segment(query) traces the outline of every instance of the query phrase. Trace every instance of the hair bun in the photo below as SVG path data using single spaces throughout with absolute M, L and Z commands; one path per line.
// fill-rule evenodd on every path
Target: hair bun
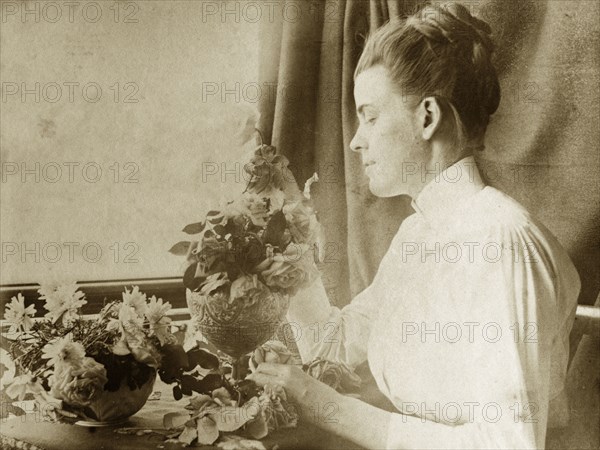
M 454 44 L 469 43 L 473 44 L 479 43 L 491 54 L 494 50 L 494 45 L 491 38 L 492 30 L 488 23 L 472 15 L 464 5 L 454 2 L 449 2 L 438 6 L 425 6 L 414 18 L 423 24 L 435 27 L 448 41 Z M 415 25 L 414 20 L 411 24 Z
M 444 40 L 454 45 L 462 55 L 470 61 L 473 72 L 479 78 L 482 85 L 481 100 L 488 114 L 492 114 L 497 110 L 500 100 L 499 87 L 496 73 L 492 63 L 492 55 L 494 51 L 494 44 L 491 37 L 492 29 L 488 23 L 472 15 L 464 5 L 454 2 L 449 2 L 437 6 L 427 5 L 418 13 L 408 19 L 408 24 L 414 27 L 430 39 L 437 41 Z

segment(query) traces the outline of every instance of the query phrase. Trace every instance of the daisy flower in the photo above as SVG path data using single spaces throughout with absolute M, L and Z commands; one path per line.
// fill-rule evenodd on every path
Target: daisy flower
M 143 327 L 144 321 L 143 316 L 138 315 L 138 313 L 134 307 L 122 304 L 119 310 L 118 319 L 120 324 L 120 328 L 122 332 L 126 332 L 132 334 L 136 334 L 143 333 Z
M 11 323 L 8 333 L 14 333 L 20 330 L 29 331 L 33 325 L 32 317 L 36 314 L 36 308 L 32 305 L 25 307 L 24 303 L 25 299 L 21 293 L 18 293 L 17 297 L 11 297 L 11 303 L 6 305 L 4 314 L 5 320 Z
M 123 299 L 123 304 L 128 306 L 134 308 L 137 314 L 142 317 L 144 316 L 147 310 L 146 298 L 146 294 L 140 292 L 138 286 L 133 286 L 131 291 L 128 291 L 125 287 L 125 291 L 122 295 Z
M 81 362 L 85 356 L 85 349 L 81 343 L 77 342 L 73 342 L 69 336 L 64 336 L 53 341 L 45 345 L 42 350 L 43 353 L 42 358 L 51 360 L 47 363 L 52 366 L 53 366 L 59 363 L 68 363 L 75 366 Z
M 121 333 L 121 337 L 113 347 L 113 353 L 120 355 L 125 355 L 131 353 L 131 347 L 140 346 L 145 340 L 145 336 L 143 328 L 144 322 L 144 318 L 139 316 L 134 307 L 128 305 L 124 303 L 119 308 L 118 319 L 111 319 L 107 327 L 110 330 L 117 330 Z
M 150 328 L 150 336 L 155 335 L 159 340 L 162 346 L 167 341 L 170 335 L 169 330 L 169 326 L 172 320 L 166 315 L 171 308 L 171 304 L 167 302 L 164 304 L 162 299 L 158 299 L 153 295 L 149 301 L 146 315 Z
M 38 291 L 41 299 L 46 301 L 44 307 L 48 312 L 44 317 L 50 318 L 54 324 L 62 317 L 63 323 L 67 323 L 75 319 L 77 315 L 77 310 L 87 303 L 82 292 L 78 291 L 78 287 L 75 281 L 62 284 L 51 283 L 49 284 L 43 284 Z
M 146 313 L 146 317 L 150 323 L 157 323 L 166 316 L 168 312 L 172 307 L 169 302 L 164 303 L 161 298 L 157 298 L 153 295 L 150 299 L 148 303 L 148 307 Z
M 10 384 L 5 387 L 5 393 L 10 397 L 19 401 L 22 401 L 29 392 L 37 396 L 43 396 L 44 390 L 39 381 L 30 373 L 26 373 L 26 374 L 15 377 Z

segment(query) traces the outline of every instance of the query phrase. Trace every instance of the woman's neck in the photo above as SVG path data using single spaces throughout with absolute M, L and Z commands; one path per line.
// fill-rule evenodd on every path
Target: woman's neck
M 433 142 L 430 151 L 431 158 L 425 164 L 425 169 L 422 173 L 421 182 L 410 194 L 413 199 L 417 197 L 422 190 L 430 183 L 438 178 L 442 172 L 459 161 L 473 154 L 475 147 L 469 146 L 461 146 L 441 145 L 443 143 Z

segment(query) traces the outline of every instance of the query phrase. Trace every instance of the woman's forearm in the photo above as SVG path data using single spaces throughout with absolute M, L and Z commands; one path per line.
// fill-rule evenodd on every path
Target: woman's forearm
M 303 418 L 328 432 L 332 433 L 366 448 L 379 449 L 386 449 L 389 423 L 391 413 L 385 411 L 352 397 L 348 397 L 333 391 L 333 394 L 324 396 L 320 394 L 319 398 L 306 399 L 301 413 Z
M 304 362 L 312 361 L 316 357 L 343 362 L 354 367 L 367 359 L 367 345 L 369 337 L 371 324 L 378 311 L 378 307 L 375 296 L 371 295 L 368 288 L 356 296 L 351 303 L 342 308 L 330 305 L 323 283 L 319 278 L 307 289 L 297 294 L 291 301 L 287 317 L 292 327 L 297 346 Z
M 303 327 L 307 327 L 313 324 L 327 321 L 331 310 L 331 306 L 320 276 L 309 287 L 298 292 L 291 300 L 287 316 L 288 320 L 291 324 Z
M 323 349 L 324 344 L 321 339 L 325 334 L 322 331 L 323 325 L 331 321 L 332 308 L 327 297 L 322 281 L 319 277 L 310 287 L 300 292 L 291 299 L 290 306 L 287 315 L 287 319 L 303 362 L 307 363 L 311 361 L 315 358 L 329 352 L 329 344 Z

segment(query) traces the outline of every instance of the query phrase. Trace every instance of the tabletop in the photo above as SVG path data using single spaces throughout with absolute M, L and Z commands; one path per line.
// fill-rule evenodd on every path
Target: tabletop
M 175 401 L 172 396 L 171 387 L 157 379 L 154 389 L 160 396 L 152 396 L 139 412 L 118 426 L 101 428 L 90 428 L 74 425 L 44 421 L 39 414 L 29 413 L 24 416 L 5 419 L 0 423 L 0 442 L 2 449 L 84 450 L 149 449 L 180 450 L 185 447 L 179 444 L 166 443 L 164 435 L 150 432 L 154 430 L 163 430 L 163 415 L 169 412 L 182 411 L 187 402 L 185 398 L 180 401 Z M 361 447 L 301 420 L 296 428 L 278 430 L 259 441 L 245 442 L 247 448 L 271 450 L 298 449 L 360 449 Z M 368 371 L 358 373 L 364 380 L 360 398 L 370 403 L 389 410 L 390 404 L 377 388 Z M 208 449 L 239 449 L 242 443 L 233 441 L 223 442 L 222 438 L 215 445 L 200 447 Z M 127 429 L 133 429 L 126 434 L 122 433 Z
M 145 406 L 136 414 L 117 426 L 93 428 L 61 423 L 53 423 L 43 419 L 40 414 L 30 413 L 23 416 L 4 419 L 0 425 L 0 443 L 2 449 L 84 450 L 149 449 L 180 450 L 184 448 L 182 444 L 167 443 L 163 434 L 151 432 L 155 430 L 164 430 L 163 417 L 165 413 L 181 411 L 187 402 L 185 398 L 179 401 L 172 400 L 171 387 L 157 380 L 154 391 L 160 393 L 159 399 L 149 399 Z M 359 449 L 359 447 L 334 435 L 327 433 L 312 425 L 300 421 L 296 428 L 277 430 L 259 441 L 246 441 L 247 448 L 258 449 L 307 449 L 311 448 L 334 449 Z M 243 443 L 221 438 L 215 445 L 201 447 L 208 449 L 239 449 Z

